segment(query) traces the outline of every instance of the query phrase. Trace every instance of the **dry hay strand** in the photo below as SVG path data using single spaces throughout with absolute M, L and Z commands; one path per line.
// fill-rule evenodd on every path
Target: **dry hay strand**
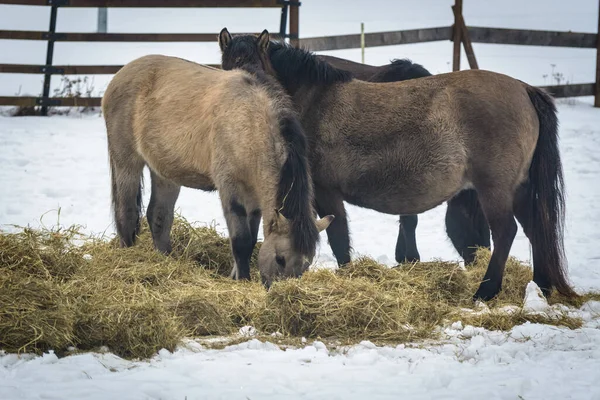
M 34 352 L 39 353 L 51 349 L 55 349 L 59 352 L 75 342 L 73 327 L 75 318 L 74 312 L 65 301 L 65 297 L 60 285 L 51 280 L 44 280 L 31 275 L 26 271 L 16 271 L 5 269 L 0 276 L 0 348 L 9 352 Z
M 216 277 L 209 279 L 197 278 L 182 285 L 172 285 L 165 295 L 169 300 L 169 306 L 175 314 L 181 317 L 183 325 L 196 336 L 215 335 L 225 335 L 234 333 L 242 326 L 251 324 L 265 309 L 266 290 L 259 282 L 236 282 L 226 278 Z
M 81 236 L 78 231 L 76 226 L 67 229 L 43 230 L 37 230 L 27 227 L 16 233 L 8 233 L 0 232 L 0 274 L 8 270 L 26 273 L 39 278 L 65 280 L 70 278 L 80 265 L 83 253 L 73 242 Z
M 581 326 L 581 321 L 565 314 L 554 317 L 525 313 L 521 310 L 526 286 L 532 277 L 531 268 L 512 257 L 508 260 L 503 283 L 503 289 L 497 298 L 487 303 L 490 309 L 487 313 L 478 313 L 472 300 L 484 274 L 490 257 L 490 250 L 480 249 L 475 264 L 465 269 L 457 263 L 437 261 L 406 264 L 393 268 L 386 267 L 369 258 L 362 258 L 334 272 L 324 270 L 307 272 L 301 279 L 276 282 L 267 295 L 267 311 L 259 316 L 258 325 L 266 331 L 279 331 L 291 336 L 324 337 L 355 340 L 368 339 L 378 341 L 402 341 L 435 337 L 434 327 L 460 319 L 466 324 L 493 329 L 509 330 L 516 325 L 526 322 L 543 323 L 574 328 Z M 519 309 L 510 313 L 502 308 L 508 304 Z
M 502 289 L 496 298 L 487 303 L 493 307 L 499 307 L 503 305 L 513 305 L 522 306 L 524 299 L 526 286 L 533 278 L 533 271 L 530 265 L 519 260 L 513 256 L 509 256 L 506 265 L 502 285 Z M 491 258 L 491 252 L 487 249 L 483 248 L 479 248 L 476 252 L 475 260 L 473 264 L 466 267 L 469 284 L 469 290 L 474 294 L 478 288 L 484 277 L 488 265 Z
M 460 321 L 465 325 L 471 325 L 477 327 L 481 327 L 490 330 L 509 331 L 514 327 L 527 322 L 544 324 L 567 327 L 571 329 L 575 329 L 579 328 L 583 325 L 583 321 L 579 318 L 570 316 L 565 313 L 553 317 L 546 315 L 525 313 L 520 309 L 512 311 L 505 311 L 497 309 L 493 309 L 489 312 L 485 313 L 469 313 L 460 315 L 455 319 Z
M 77 228 L 55 231 L 26 230 L 14 235 L 0 234 L 0 270 L 2 274 L 0 300 L 0 339 L 2 347 L 10 351 L 38 351 L 52 348 L 59 352 L 71 343 L 84 350 L 107 346 L 118 355 L 129 358 L 148 357 L 163 347 L 172 351 L 184 336 L 225 335 L 235 333 L 242 325 L 253 325 L 265 334 L 278 331 L 294 338 L 299 336 L 328 338 L 350 342 L 368 339 L 377 342 L 397 342 L 436 337 L 437 327 L 457 320 L 476 326 L 506 330 L 526 321 L 550 323 L 576 327 L 579 322 L 568 318 L 549 319 L 520 312 L 510 314 L 502 313 L 500 308 L 505 305 L 522 306 L 525 288 L 531 277 L 531 268 L 511 257 L 508 261 L 502 291 L 496 300 L 487 303 L 492 311 L 485 313 L 466 313 L 463 308 L 473 309 L 472 298 L 485 272 L 490 255 L 488 250 L 479 250 L 475 265 L 463 269 L 457 263 L 437 262 L 406 264 L 391 269 L 368 258 L 361 258 L 336 272 L 325 270 L 309 271 L 302 278 L 276 282 L 267 293 L 261 284 L 256 267 L 252 266 L 252 282 L 236 282 L 228 278 L 232 259 L 228 240 L 217 233 L 214 228 L 197 227 L 178 217 L 173 228 L 173 255 L 166 256 L 154 250 L 150 234 L 145 223 L 136 245 L 125 249 L 118 248 L 116 241 L 88 238 L 80 248 L 73 244 L 79 238 Z
M 589 292 L 582 294 L 578 297 L 570 298 L 563 296 L 556 292 L 553 292 L 549 299 L 548 299 L 550 304 L 564 304 L 579 308 L 589 301 L 600 301 L 600 292 Z
M 125 284 L 134 284 L 138 283 L 148 287 L 158 287 L 163 286 L 172 281 L 187 281 L 196 273 L 210 275 L 210 273 L 190 260 L 180 259 L 165 255 L 155 250 L 144 241 L 140 240 L 138 244 L 127 248 L 116 248 L 113 244 L 100 240 L 96 240 L 89 243 L 86 247 L 86 260 L 74 278 L 93 281 L 108 280 Z
M 230 275 L 233 264 L 233 258 L 229 239 L 218 232 L 214 226 L 202 226 L 197 223 L 191 223 L 181 216 L 177 215 L 174 220 L 171 231 L 172 251 L 170 257 L 180 260 L 193 261 L 204 268 L 226 277 Z M 137 242 L 135 247 L 142 252 L 155 252 L 153 245 L 151 233 L 146 218 L 142 218 Z M 258 253 L 261 243 L 257 243 L 254 249 L 251 260 L 251 268 L 256 270 Z M 116 238 L 110 242 L 112 246 L 117 247 L 118 242 Z
M 453 312 L 453 320 L 461 320 L 463 323 L 491 330 L 498 330 L 507 331 L 526 322 L 547 324 L 575 329 L 581 327 L 583 323 L 581 319 L 570 316 L 566 313 L 560 313 L 554 316 L 531 313 L 527 313 L 523 311 L 525 292 L 527 285 L 533 278 L 533 271 L 530 265 L 510 256 L 507 261 L 501 290 L 497 297 L 486 303 L 489 310 L 473 310 L 473 305 L 464 303 L 464 307 L 469 307 L 471 312 L 464 312 L 465 309 Z M 474 294 L 484 277 L 492 253 L 486 248 L 479 248 L 476 253 L 475 263 L 467 267 L 467 275 L 469 282 L 469 291 Z M 548 300 L 549 304 L 556 303 L 557 294 L 553 294 Z
M 184 327 L 179 317 L 167 308 L 160 293 L 139 283 L 126 283 L 118 281 L 104 280 L 90 281 L 76 279 L 70 282 L 66 291 L 76 309 L 74 331 L 80 349 L 94 349 L 101 346 L 106 346 L 117 355 L 129 358 L 138 358 L 149 357 L 162 348 L 173 351 L 181 338 L 189 333 Z
M 276 282 L 271 288 L 267 296 L 267 312 L 259 316 L 259 326 L 268 331 L 280 330 L 283 334 L 313 337 L 327 337 L 356 340 L 402 341 L 428 337 L 449 311 L 450 303 L 448 294 L 460 286 L 452 283 L 454 279 L 464 279 L 459 272 L 443 263 L 439 269 L 446 273 L 438 280 L 430 280 L 430 273 L 435 267 L 417 269 L 425 273 L 420 275 L 414 270 L 392 269 L 378 264 L 371 259 L 362 258 L 335 272 L 324 270 L 309 272 L 299 279 Z M 438 281 L 442 289 L 437 294 L 433 288 Z

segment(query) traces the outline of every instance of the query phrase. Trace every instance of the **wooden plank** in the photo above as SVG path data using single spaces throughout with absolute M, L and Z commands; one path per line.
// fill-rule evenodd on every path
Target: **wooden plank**
M 469 34 L 464 21 L 464 17 L 462 15 L 456 14 L 456 10 L 454 6 L 452 6 L 453 11 L 455 14 L 455 18 L 458 22 L 459 27 L 461 32 L 461 39 L 469 64 L 470 69 L 479 69 L 478 65 L 471 42 Z
M 57 33 L 53 36 L 55 41 L 66 42 L 213 42 L 217 43 L 218 33 L 125 33 Z M 48 40 L 49 33 L 40 31 L 0 31 L 0 39 L 19 40 Z M 271 36 L 276 39 L 280 38 L 279 33 L 273 33 Z
M 0 30 L 0 39 L 13 40 L 48 40 L 43 36 L 48 34 L 47 32 L 39 31 L 29 31 L 7 30 Z
M 120 65 L 82 65 L 78 66 L 68 65 L 55 65 L 52 67 L 59 71 L 52 73 L 56 75 L 102 75 L 113 74 L 123 67 Z M 45 73 L 42 71 L 43 65 L 10 64 L 0 64 L 0 73 L 10 73 L 33 74 L 40 74 Z M 204 64 L 212 67 L 220 69 L 220 64 Z
M 111 7 L 152 8 L 173 8 L 192 7 L 215 8 L 254 8 L 258 7 L 273 8 L 281 8 L 281 4 L 278 4 L 277 0 L 69 0 L 63 5 L 59 5 L 62 7 Z M 20 5 L 41 6 L 48 6 L 48 0 L 0 0 L 0 4 Z
M 290 44 L 296 47 L 300 46 L 299 45 L 299 5 L 290 5 L 289 9 L 290 23 L 290 33 L 291 37 Z
M 597 34 L 593 33 L 584 33 L 557 31 L 524 30 L 514 29 L 492 28 L 467 26 L 472 43 L 473 42 L 479 43 L 502 44 L 527 45 L 542 46 L 564 47 L 585 48 L 596 48 L 596 40 Z
M 600 107 L 600 6 L 599 4 L 598 27 L 596 41 L 596 67 L 595 88 L 595 94 L 594 107 Z
M 67 97 L 69 98 L 62 97 L 64 98 L 50 98 L 49 100 L 55 101 L 60 101 L 60 107 L 99 107 L 101 104 L 101 97 L 80 98 Z M 38 97 L 14 96 L 0 96 L 0 106 L 14 106 L 31 107 L 37 105 Z M 57 106 L 48 106 L 52 108 Z
M 585 84 L 575 84 L 552 86 L 542 86 L 540 87 L 546 90 L 556 98 L 572 97 L 589 96 L 594 96 L 595 92 L 595 83 L 587 83 Z
M 462 14 L 462 0 L 455 0 L 455 5 L 452 7 L 454 15 L 454 23 L 452 29 L 453 53 L 453 71 L 460 71 L 461 49 L 462 27 L 459 21 L 459 18 Z
M 0 96 L 0 106 L 15 106 L 28 107 L 36 105 L 36 97 L 14 96 Z
M 437 41 L 450 40 L 452 32 L 452 27 L 440 27 L 436 28 L 430 28 L 398 31 L 378 32 L 365 34 L 365 47 L 373 47 L 406 44 Z M 360 48 L 360 34 L 317 37 L 299 39 L 300 46 L 307 48 L 312 51 L 319 51 Z
M 587 96 L 593 96 L 595 92 L 595 83 L 587 83 L 585 84 L 575 84 L 555 86 L 542 86 L 541 88 L 548 90 L 555 98 Z M 61 100 L 61 106 L 72 107 L 88 106 L 98 107 L 101 103 L 101 98 L 98 97 L 94 98 L 51 98 L 50 100 Z M 12 96 L 0 97 L 0 106 L 36 106 L 38 97 Z

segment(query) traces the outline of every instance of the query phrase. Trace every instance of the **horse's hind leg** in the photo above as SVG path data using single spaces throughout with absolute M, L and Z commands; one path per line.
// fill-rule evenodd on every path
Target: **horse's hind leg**
M 396 247 L 395 256 L 397 263 L 412 262 L 416 262 L 420 260 L 420 256 L 417 248 L 416 239 L 416 229 L 418 222 L 418 215 L 401 215 L 399 221 L 400 221 L 399 232 Z
M 482 282 L 474 296 L 474 300 L 480 299 L 486 301 L 491 299 L 497 295 L 501 289 L 503 276 L 506 262 L 508 258 L 511 247 L 517 232 L 517 226 L 513 212 L 513 192 L 507 189 L 501 190 L 497 186 L 479 192 L 482 207 L 490 226 L 494 247 L 488 267 Z
M 147 216 L 155 248 L 165 254 L 171 253 L 172 249 L 170 234 L 174 218 L 174 208 L 180 192 L 180 186 L 173 183 L 159 176 L 155 173 L 151 171 L 151 196 L 147 211 Z
M 140 226 L 142 195 L 142 176 L 144 165 L 143 160 L 132 154 L 122 163 L 116 162 L 112 153 L 110 161 L 112 189 L 112 198 L 114 217 L 117 233 L 119 237 L 121 247 L 129 247 L 134 245 L 139 232 Z
M 448 201 L 445 221 L 447 234 L 455 248 L 463 259 L 466 265 L 473 263 L 475 258 L 477 247 L 483 247 L 490 248 L 490 232 L 488 224 L 479 203 L 477 192 L 471 188 L 460 192 Z

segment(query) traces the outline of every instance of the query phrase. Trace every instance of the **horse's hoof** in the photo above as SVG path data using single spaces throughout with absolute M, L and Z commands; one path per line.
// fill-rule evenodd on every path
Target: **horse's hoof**
M 338 267 L 339 268 L 343 268 L 347 266 L 351 263 L 351 260 L 349 259 L 347 260 L 337 261 Z
M 489 282 L 483 282 L 473 297 L 474 302 L 478 301 L 482 301 L 486 302 L 492 299 L 497 296 L 500 291 L 501 286 L 492 284 L 488 281 Z
M 402 259 L 396 259 L 396 262 L 399 264 L 413 264 L 421 261 L 419 256 L 416 257 L 406 257 Z

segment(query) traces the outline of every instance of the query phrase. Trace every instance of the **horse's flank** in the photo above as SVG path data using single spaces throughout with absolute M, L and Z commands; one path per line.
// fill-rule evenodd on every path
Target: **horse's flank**
M 131 116 L 134 148 L 144 159 L 153 172 L 179 185 L 206 190 L 214 190 L 220 175 L 237 176 L 238 182 L 246 182 L 248 187 L 277 187 L 278 167 L 285 161 L 286 153 L 282 142 L 277 121 L 276 106 L 266 90 L 259 85 L 254 84 L 250 75 L 242 71 L 224 71 L 192 63 L 181 59 L 150 54 L 127 65 L 115 75 L 112 94 L 107 91 L 105 97 L 112 100 L 103 109 L 107 121 L 113 121 L 112 114 L 118 113 L 125 118 Z M 275 197 L 259 205 L 266 210 L 277 208 Z M 121 141 L 128 140 L 124 132 L 114 132 Z M 263 159 L 267 154 L 279 160 Z M 236 163 L 227 162 L 228 157 L 236 159 Z M 261 126 L 254 126 L 255 121 L 262 121 Z M 251 130 L 253 135 L 239 134 Z M 129 107 L 129 111 L 115 109 Z M 259 176 L 252 171 L 263 171 Z M 220 135 L 219 140 L 215 140 L 215 135 Z M 257 194 L 247 193 L 256 198 Z

